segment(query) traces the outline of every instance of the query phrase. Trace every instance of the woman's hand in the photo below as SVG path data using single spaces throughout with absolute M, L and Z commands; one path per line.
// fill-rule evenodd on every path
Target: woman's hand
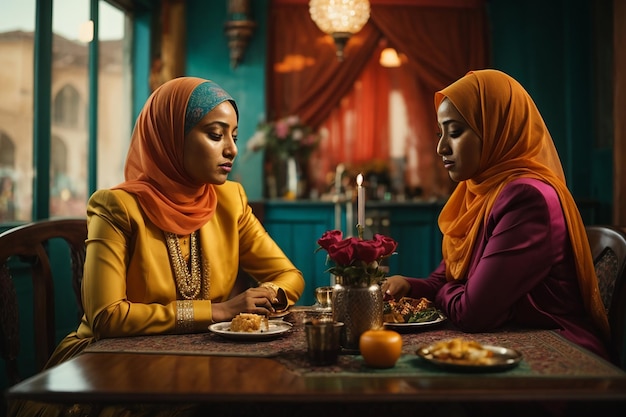
M 219 322 L 228 321 L 240 313 L 252 313 L 264 315 L 274 312 L 272 305 L 276 300 L 275 292 L 271 288 L 261 287 L 250 288 L 227 301 L 220 303 L 212 303 L 212 318 L 214 322 Z
M 393 298 L 397 300 L 405 296 L 409 293 L 411 287 L 408 281 L 404 277 L 399 275 L 395 275 L 387 278 L 383 283 L 381 288 L 383 292 L 383 296 L 385 300 Z

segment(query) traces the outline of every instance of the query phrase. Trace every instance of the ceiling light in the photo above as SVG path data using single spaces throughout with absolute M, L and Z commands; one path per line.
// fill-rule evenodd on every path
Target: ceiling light
M 333 37 L 337 50 L 337 57 L 341 62 L 344 56 L 343 52 L 346 44 L 350 37 L 361 30 L 368 20 L 370 15 L 370 5 L 368 0 L 310 0 L 309 5 L 309 11 L 312 19 L 323 32 Z
M 392 68 L 401 66 L 401 61 L 396 50 L 393 48 L 385 48 L 381 53 L 379 61 L 380 65 L 384 67 Z

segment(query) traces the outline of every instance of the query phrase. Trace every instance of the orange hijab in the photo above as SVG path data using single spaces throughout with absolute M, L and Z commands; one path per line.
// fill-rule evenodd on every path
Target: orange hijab
M 125 168 L 125 181 L 113 188 L 125 190 L 137 196 L 139 203 L 147 217 L 162 230 L 182 235 L 186 235 L 198 229 L 212 218 L 217 204 L 216 192 L 211 184 L 197 184 L 185 171 L 183 160 L 184 139 L 187 132 L 210 111 L 219 104 L 227 100 L 231 101 L 237 110 L 233 98 L 216 84 L 207 80 L 191 77 L 181 77 L 169 81 L 157 88 L 148 99 L 137 119 L 131 140 Z
M 469 125 L 482 139 L 482 153 L 478 171 L 474 178 L 459 183 L 441 212 L 439 218 L 439 227 L 443 234 L 442 250 L 448 280 L 461 279 L 466 276 L 472 253 L 480 228 L 484 225 L 498 195 L 508 182 L 521 177 L 535 178 L 551 185 L 556 191 L 560 199 L 573 248 L 579 284 L 585 306 L 598 328 L 608 337 L 609 326 L 606 314 L 600 295 L 592 257 L 583 222 L 577 207 L 567 187 L 559 157 L 547 128 L 533 100 L 521 85 L 511 77 L 497 70 L 471 71 L 462 78 L 435 94 L 436 111 L 444 98 L 448 98 L 461 114 Z

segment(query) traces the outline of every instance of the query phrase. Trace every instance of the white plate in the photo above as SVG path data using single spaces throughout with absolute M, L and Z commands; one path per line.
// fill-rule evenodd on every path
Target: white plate
M 222 322 L 213 324 L 209 326 L 209 330 L 226 338 L 237 340 L 263 340 L 272 339 L 278 337 L 291 329 L 292 327 L 291 323 L 281 320 L 270 320 L 268 326 L 268 330 L 261 330 L 253 332 L 235 332 L 230 330 L 230 322 Z
M 434 346 L 421 347 L 415 352 L 419 357 L 441 368 L 453 371 L 468 372 L 497 372 L 507 370 L 518 366 L 522 359 L 522 354 L 516 350 L 498 346 L 482 345 L 483 349 L 491 351 L 494 355 L 485 363 L 478 363 L 465 361 L 445 360 L 435 359 L 430 352 Z
M 436 325 L 445 321 L 446 317 L 442 315 L 438 315 L 440 316 L 435 319 L 430 321 L 421 322 L 405 323 L 399 323 L 385 322 L 384 327 L 389 329 L 406 331 L 413 330 L 417 330 L 422 328 Z

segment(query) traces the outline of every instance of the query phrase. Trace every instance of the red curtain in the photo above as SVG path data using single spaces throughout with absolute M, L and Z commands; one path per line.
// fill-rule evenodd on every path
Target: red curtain
M 393 175 L 393 169 L 402 169 L 406 190 L 426 198 L 448 195 L 452 185 L 436 154 L 437 128 L 433 97 L 434 93 L 462 76 L 469 70 L 488 67 L 488 42 L 487 19 L 484 0 L 447 0 L 437 7 L 431 7 L 432 1 L 371 1 L 371 18 L 361 31 L 350 38 L 346 47 L 344 60 L 340 63 L 335 56 L 336 49 L 331 37 L 322 33 L 310 18 L 307 0 L 276 0 L 270 9 L 269 35 L 270 49 L 268 76 L 268 120 L 297 114 L 307 124 L 327 130 L 328 135 L 310 161 L 309 176 L 317 190 L 323 193 L 332 186 L 336 164 L 343 163 L 352 176 L 357 172 L 384 171 Z M 404 58 L 400 68 L 383 68 L 377 60 L 384 46 L 394 47 Z

